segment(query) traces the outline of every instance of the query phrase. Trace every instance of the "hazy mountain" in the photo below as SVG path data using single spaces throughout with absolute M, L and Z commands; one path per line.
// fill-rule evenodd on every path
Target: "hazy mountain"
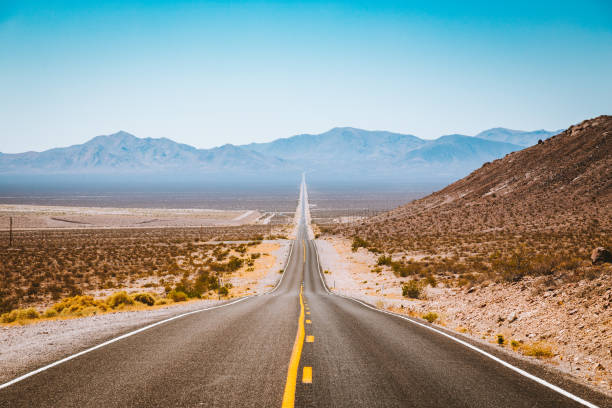
M 303 134 L 287 138 L 278 139 L 268 143 L 257 143 L 241 146 L 249 150 L 276 156 L 293 161 L 307 167 L 324 167 L 344 162 L 363 165 L 369 163 L 381 165 L 387 160 L 394 160 L 406 153 L 425 144 L 425 141 L 415 136 L 394 133 L 383 131 L 370 131 L 345 127 L 343 128 L 335 128 L 327 132 L 315 135 L 309 134 Z
M 525 147 L 528 147 L 538 143 L 538 140 L 544 140 L 561 132 L 563 130 L 551 131 L 542 130 L 530 131 L 524 131 L 501 128 L 493 128 L 484 131 L 476 135 L 475 137 L 492 141 L 509 143 Z
M 29 152 L 17 154 L 0 154 L 0 172 L 19 172 L 69 173 L 74 172 L 97 173 L 111 173 L 124 172 L 131 173 L 172 172 L 185 170 L 211 172 L 226 170 L 239 171 L 275 169 L 285 167 L 285 163 L 282 159 L 267 156 L 231 145 L 227 145 L 207 150 L 197 149 L 189 145 L 177 143 L 167 138 L 138 138 L 123 131 L 111 135 L 98 136 L 83 144 L 62 148 L 56 148 L 41 152 Z
M 521 146 L 459 135 L 443 136 L 434 140 L 424 140 L 412 135 L 400 134 L 382 131 L 369 131 L 352 128 L 335 128 L 327 132 L 316 135 L 304 134 L 276 140 L 268 143 L 255 143 L 242 146 L 246 149 L 258 152 L 281 157 L 298 165 L 306 170 L 321 172 L 329 177 L 347 174 L 353 174 L 362 177 L 419 178 L 433 179 L 454 177 L 465 174 L 488 161 L 493 160 L 513 151 L 520 150 Z
M 37 152 L 13 154 L 0 154 L 0 174 L 104 174 L 124 176 L 137 174 L 179 174 L 183 177 L 201 178 L 201 174 L 241 175 L 252 177 L 268 177 L 287 176 L 307 170 L 313 178 L 327 178 L 418 181 L 451 180 L 467 174 L 484 163 L 521 149 L 521 145 L 491 140 L 495 138 L 510 137 L 527 139 L 526 134 L 542 136 L 540 132 L 522 132 L 493 129 L 480 133 L 484 138 L 459 135 L 443 136 L 434 140 L 424 140 L 412 135 L 380 131 L 372 131 L 343 127 L 320 134 L 303 134 L 266 143 L 256 143 L 240 146 L 228 144 L 210 149 L 200 149 L 165 138 L 139 138 L 122 131 L 111 135 L 95 137 L 83 144 Z
M 426 143 L 417 149 L 408 152 L 405 157 L 405 160 L 412 161 L 418 161 L 430 163 L 478 163 L 478 166 L 487 161 L 493 160 L 511 152 L 522 149 L 522 147 L 514 144 L 490 141 L 479 138 L 455 134 L 444 136 Z

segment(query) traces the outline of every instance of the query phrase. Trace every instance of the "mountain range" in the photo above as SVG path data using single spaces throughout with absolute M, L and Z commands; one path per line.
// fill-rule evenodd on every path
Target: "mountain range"
M 143 174 L 186 174 L 200 176 L 219 174 L 256 174 L 269 175 L 281 172 L 288 173 L 305 171 L 330 177 L 405 178 L 431 178 L 446 179 L 464 175 L 485 163 L 559 133 L 554 131 L 525 132 L 501 128 L 490 129 L 475 136 L 449 135 L 428 141 L 412 135 L 341 127 L 317 135 L 303 134 L 264 143 L 255 143 L 239 146 L 228 144 L 210 149 L 200 149 L 165 138 L 139 138 L 123 131 L 114 134 L 96 137 L 83 144 L 37 152 L 29 152 L 14 154 L 0 154 L 0 174 L 106 174 L 110 175 Z

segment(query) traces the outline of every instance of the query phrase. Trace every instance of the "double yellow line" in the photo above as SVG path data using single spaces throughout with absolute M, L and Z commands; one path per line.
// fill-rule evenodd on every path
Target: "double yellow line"
M 282 404 L 282 408 L 290 408 L 294 407 L 296 386 L 298 372 L 305 334 L 304 321 L 305 315 L 303 297 L 303 285 L 301 285 L 299 294 L 300 308 L 300 312 L 298 324 L 298 329 L 292 352 L 288 370 L 287 379 L 284 392 Z

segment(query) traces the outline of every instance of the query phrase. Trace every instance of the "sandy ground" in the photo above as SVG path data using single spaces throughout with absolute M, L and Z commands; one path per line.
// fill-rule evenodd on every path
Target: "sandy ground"
M 241 211 L 217 210 L 209 209 L 165 209 L 131 208 L 82 207 L 21 205 L 0 205 L 0 227 L 9 229 L 9 217 L 13 217 L 13 229 L 76 228 L 137 228 L 160 227 L 213 226 L 227 226 L 259 223 L 266 218 L 257 210 Z
M 0 325 L 0 383 L 9 380 L 23 373 L 24 368 L 42 366 L 136 328 L 182 313 L 208 307 L 228 300 L 207 299 L 175 304 L 167 306 L 139 311 L 119 312 L 65 320 L 42 320 L 28 325 Z M 283 268 L 288 256 L 291 241 L 287 240 L 263 241 L 260 245 L 249 247 L 249 253 L 261 253 L 251 270 L 244 268 L 234 273 L 228 280 L 233 285 L 230 294 L 233 298 L 267 292 L 273 288 L 282 275 L 278 272 Z M 145 281 L 136 281 L 132 287 L 122 289 L 129 292 L 152 291 L 151 288 L 141 288 Z M 117 290 L 92 292 L 97 297 L 103 297 Z
M 544 277 L 527 279 L 517 283 L 500 283 L 468 290 L 460 288 L 447 288 L 440 284 L 426 289 L 426 300 L 407 299 L 402 296 L 402 282 L 409 278 L 398 278 L 386 267 L 380 273 L 372 272 L 376 264 L 377 256 L 363 249 L 356 252 L 351 251 L 350 241 L 340 238 L 326 238 L 317 242 L 322 268 L 330 273 L 324 274 L 327 284 L 334 292 L 360 299 L 378 307 L 419 317 L 428 312 L 436 312 L 440 317 L 436 323 L 467 335 L 480 342 L 495 343 L 499 334 L 503 335 L 507 343 L 503 347 L 506 352 L 531 360 L 536 359 L 524 356 L 507 344 L 513 340 L 520 341 L 526 344 L 540 342 L 552 347 L 553 357 L 536 361 L 572 376 L 581 382 L 612 396 L 612 271 L 593 280 L 567 283 L 544 282 Z
M 256 259 L 254 267 L 251 270 L 243 268 L 230 276 L 229 282 L 233 285 L 231 292 L 233 296 L 239 296 L 263 293 L 272 289 L 276 284 L 282 275 L 278 272 L 283 269 L 289 254 L 291 240 L 279 240 L 277 241 L 263 241 L 262 244 L 253 247 L 249 247 L 248 253 L 261 253 L 260 258 Z

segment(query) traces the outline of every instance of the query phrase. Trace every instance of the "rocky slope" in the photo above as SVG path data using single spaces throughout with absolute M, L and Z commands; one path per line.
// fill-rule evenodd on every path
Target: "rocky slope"
M 600 228 L 609 229 L 612 223 L 612 116 L 600 116 L 571 127 L 563 132 L 529 148 L 508 154 L 503 158 L 486 164 L 466 177 L 431 195 L 403 206 L 360 225 L 352 226 L 351 231 L 359 230 L 366 235 L 378 235 L 382 233 L 396 235 L 432 233 L 471 233 L 477 231 L 498 230 L 517 231 L 547 229 L 557 230 L 567 228 L 596 226 Z

